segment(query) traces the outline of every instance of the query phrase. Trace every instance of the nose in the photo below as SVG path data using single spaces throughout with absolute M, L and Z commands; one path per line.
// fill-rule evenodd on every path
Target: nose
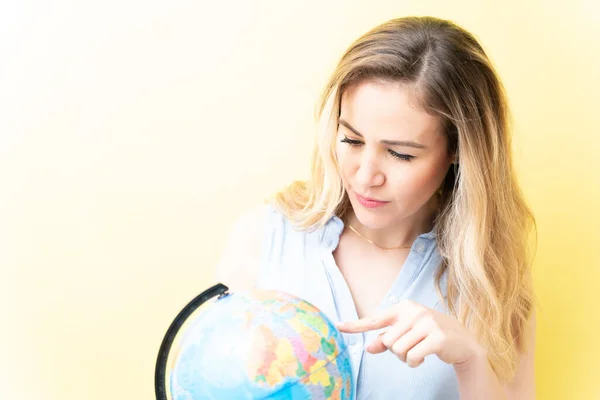
M 356 175 L 357 182 L 364 187 L 369 186 L 379 186 L 383 184 L 385 180 L 385 176 L 380 167 L 377 155 L 374 151 L 363 151 L 359 160 Z

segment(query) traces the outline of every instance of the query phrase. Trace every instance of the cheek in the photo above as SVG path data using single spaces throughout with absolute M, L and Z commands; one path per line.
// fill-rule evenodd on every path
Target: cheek
M 410 197 L 429 198 L 437 190 L 445 175 L 446 171 L 446 167 L 445 163 L 438 162 L 426 165 L 422 165 L 411 170 L 405 170 L 394 179 L 395 183 L 395 192 L 404 197 Z
M 423 170 L 420 176 L 421 184 L 426 187 L 430 187 L 431 186 L 436 187 L 440 184 L 442 179 L 445 174 L 444 167 L 441 163 L 436 165 L 433 165 Z

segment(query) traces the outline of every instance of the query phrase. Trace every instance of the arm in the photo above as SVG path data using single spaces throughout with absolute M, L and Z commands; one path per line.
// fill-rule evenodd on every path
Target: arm
M 228 286 L 232 292 L 237 291 L 251 290 L 256 288 L 258 277 L 262 241 L 264 234 L 264 228 L 266 217 L 266 212 L 264 207 L 259 207 L 248 212 L 236 221 L 227 239 L 221 256 L 214 273 L 213 279 Z
M 442 362 L 453 365 L 457 376 L 459 393 L 462 400 L 530 400 L 535 398 L 535 389 L 533 377 L 533 341 L 535 322 L 533 314 L 529 328 L 524 334 L 526 339 L 526 349 L 519 362 L 514 380 L 504 388 L 490 365 L 485 349 L 479 343 L 471 331 L 466 328 L 453 317 L 431 309 L 411 301 L 404 301 L 371 316 L 354 321 L 340 322 L 337 326 L 342 332 L 353 333 L 364 332 L 382 328 L 388 329 L 380 335 L 365 349 L 373 354 L 390 351 L 409 366 L 415 368 L 420 366 L 427 355 L 436 354 Z
M 533 314 L 530 321 L 529 331 L 527 333 L 527 348 L 520 358 L 515 376 L 512 382 L 503 387 L 498 380 L 487 359 L 484 355 L 474 358 L 469 364 L 459 365 L 455 365 L 461 399 L 483 399 L 531 400 L 535 399 L 534 364 L 535 324 L 535 314 Z

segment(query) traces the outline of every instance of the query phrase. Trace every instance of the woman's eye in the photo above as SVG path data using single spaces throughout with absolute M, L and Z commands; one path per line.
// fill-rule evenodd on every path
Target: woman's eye
M 410 161 L 415 157 L 410 155 L 398 153 L 391 150 L 388 150 L 391 155 L 396 158 L 406 161 Z
M 362 145 L 362 142 L 360 141 L 349 139 L 348 137 L 344 137 L 341 141 L 342 143 L 346 143 L 350 145 L 351 146 L 357 146 Z
M 398 153 L 392 150 L 388 150 L 389 154 L 393 156 L 395 158 L 406 161 L 410 161 L 415 157 L 410 155 L 399 153 Z M 364 143 L 362 142 L 357 140 L 349 139 L 348 137 L 344 137 L 340 142 L 345 143 L 353 147 L 356 146 L 360 146 Z

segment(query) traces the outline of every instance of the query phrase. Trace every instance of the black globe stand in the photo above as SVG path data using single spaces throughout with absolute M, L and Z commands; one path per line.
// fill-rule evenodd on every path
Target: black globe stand
M 220 298 L 228 295 L 228 287 L 220 283 L 218 283 L 200 294 L 188 303 L 179 313 L 172 322 L 165 335 L 159 350 L 155 371 L 155 391 L 157 400 L 168 400 L 166 386 L 166 372 L 168 359 L 171 347 L 175 338 L 181 327 L 192 313 L 207 301 L 216 296 Z

